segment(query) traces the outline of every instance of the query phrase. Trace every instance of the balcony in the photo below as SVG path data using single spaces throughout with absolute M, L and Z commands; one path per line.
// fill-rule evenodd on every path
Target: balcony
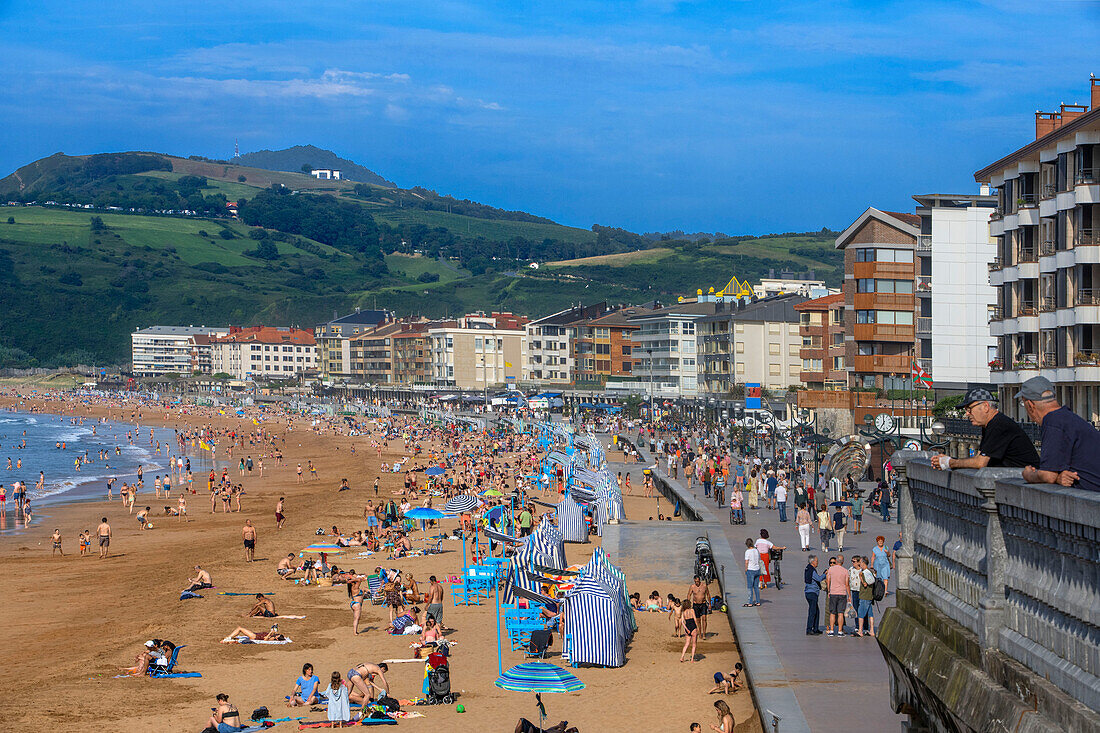
M 1038 355 L 1034 354 L 1023 354 L 1013 360 L 1012 368 L 1017 370 L 1032 369 L 1039 369 L 1039 362 Z
M 1056 251 L 1055 241 L 1052 239 L 1044 240 L 1040 243 L 1040 256 L 1047 256 L 1054 255 Z
M 1033 208 L 1038 205 L 1038 196 L 1033 193 L 1023 193 L 1018 195 L 1017 200 L 1017 209 Z
M 1056 310 L 1057 306 L 1055 296 L 1043 296 L 1040 301 L 1040 312 L 1052 312 Z
M 923 252 L 930 252 L 932 248 L 932 235 L 918 235 L 917 250 Z
M 1063 365 L 1059 363 L 1056 352 L 1043 352 L 1041 355 L 1042 368 L 1056 368 Z
M 1078 289 L 1074 302 L 1075 306 L 1096 306 L 1100 305 L 1100 289 Z
M 932 327 L 931 322 L 931 317 L 918 317 L 916 320 L 916 334 L 931 334 Z
M 1042 184 L 1040 195 L 1041 200 L 1047 200 L 1055 198 L 1057 193 L 1057 185 L 1050 183 Z
M 1038 251 L 1036 247 L 1032 246 L 1022 246 L 1017 249 L 1017 264 L 1032 263 L 1036 263 L 1038 260 Z
M 990 315 L 989 319 L 992 323 L 992 321 L 999 321 L 1004 319 L 1004 310 L 1003 306 L 995 306 L 990 309 Z
M 1023 302 L 1016 308 L 1016 316 L 1017 318 L 1021 317 L 1036 316 L 1038 315 L 1038 309 L 1035 302 Z
M 919 275 L 916 279 L 916 289 L 918 294 L 923 293 L 930 293 L 932 290 L 932 277 L 929 275 Z
M 988 267 L 989 271 L 996 271 L 1002 269 L 1004 265 L 1002 257 L 996 255 L 993 260 L 988 263 Z
M 988 363 L 988 365 L 991 371 L 996 372 L 1004 371 L 1005 367 L 1003 359 L 996 357 Z
M 911 343 L 914 339 L 915 334 L 913 325 L 869 324 L 855 324 L 854 329 L 854 340 L 859 341 L 896 341 Z
M 798 390 L 797 395 L 797 404 L 800 409 L 833 408 L 852 409 L 852 393 L 846 390 Z
M 853 371 L 857 373 L 900 373 L 908 375 L 912 367 L 912 358 L 907 355 L 856 355 L 854 358 Z
M 1075 175 L 1075 184 L 1091 184 L 1100 183 L 1100 168 L 1096 167 L 1079 169 Z
M 893 310 L 912 310 L 914 306 L 914 296 L 910 294 L 872 293 L 856 293 L 853 298 L 853 307 L 857 310 L 874 310 L 878 309 Z
M 1100 246 L 1100 230 L 1092 228 L 1086 228 L 1082 229 L 1078 229 L 1074 237 L 1074 246 Z
M 1100 366 L 1100 351 L 1089 350 L 1085 351 L 1079 351 L 1074 353 L 1074 366 Z
M 990 219 L 991 221 L 995 220 L 999 220 L 1003 218 L 1004 214 L 1003 207 L 998 206 L 992 209 Z
M 855 262 L 853 266 L 853 276 L 858 279 L 881 278 L 912 278 L 915 271 L 914 263 L 865 262 L 864 262 Z

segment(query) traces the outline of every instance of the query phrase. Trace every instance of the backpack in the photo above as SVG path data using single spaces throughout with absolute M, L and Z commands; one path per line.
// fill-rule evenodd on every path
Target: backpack
M 271 717 L 268 708 L 265 706 L 257 709 L 252 713 L 251 720 L 254 721 L 258 721 L 266 719 Z
M 873 569 L 869 568 L 872 574 L 875 578 L 873 585 L 873 601 L 878 602 L 882 601 L 885 595 L 885 585 L 884 581 L 878 578 L 877 574 Z

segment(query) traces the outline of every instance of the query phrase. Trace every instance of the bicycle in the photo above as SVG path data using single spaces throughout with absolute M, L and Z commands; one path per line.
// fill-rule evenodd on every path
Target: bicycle
M 769 550 L 770 560 L 770 566 L 769 570 L 774 581 L 774 585 L 777 590 L 781 589 L 782 584 L 781 569 L 781 561 L 783 554 L 783 550 L 773 549 Z

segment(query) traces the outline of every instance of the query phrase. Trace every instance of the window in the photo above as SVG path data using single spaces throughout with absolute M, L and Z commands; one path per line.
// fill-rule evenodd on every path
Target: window
M 780 334 L 781 332 L 780 324 L 776 323 L 768 323 L 768 334 Z
M 735 345 L 735 353 L 745 353 L 745 345 L 743 341 L 738 341 Z
M 609 338 L 609 328 L 595 328 L 595 338 Z
M 774 355 L 780 355 L 780 344 L 774 343 L 769 343 L 769 354 Z
M 683 351 L 688 352 L 694 352 L 696 348 L 696 341 L 684 341 L 683 344 Z
M 793 343 L 789 345 L 789 356 L 799 356 L 799 348 L 800 348 L 798 344 Z
M 475 350 L 479 351 L 483 350 L 483 341 L 482 337 L 475 337 L 475 347 L 474 345 Z
M 690 335 L 695 333 L 695 322 L 686 322 L 682 324 L 683 328 L 682 333 L 686 335 Z
M 914 285 L 913 281 L 907 280 L 893 280 L 895 290 L 893 291 L 899 294 L 912 294 L 914 291 Z
M 622 354 L 623 356 L 627 356 L 631 355 L 631 346 L 624 346 L 626 345 L 622 346 Z
M 875 377 L 872 375 L 864 375 L 862 378 L 862 386 L 865 388 L 876 388 Z
M 779 364 L 769 364 L 769 375 L 773 376 L 777 376 L 781 375 L 781 368 Z
M 844 341 L 844 335 L 841 333 L 836 333 L 831 335 L 831 346 L 842 346 Z
M 745 365 L 742 361 L 737 363 L 736 372 L 739 374 L 744 374 L 745 372 Z
M 793 335 L 797 335 L 799 331 L 797 324 L 788 324 L 788 333 Z
M 818 359 L 804 359 L 802 362 L 802 370 L 809 371 L 818 372 L 822 371 L 822 360 Z
M 736 323 L 735 326 L 735 333 L 744 333 L 745 327 L 743 323 Z
M 452 349 L 453 347 L 453 338 L 451 337 L 446 337 L 445 341 L 445 345 L 447 349 Z

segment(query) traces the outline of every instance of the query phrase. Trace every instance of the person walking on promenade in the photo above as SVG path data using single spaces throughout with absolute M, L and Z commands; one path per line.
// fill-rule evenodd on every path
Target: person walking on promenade
M 759 582 L 761 571 L 761 557 L 759 552 L 756 548 L 754 540 L 751 537 L 746 539 L 746 550 L 744 555 L 745 561 L 746 578 L 749 594 L 749 601 L 742 605 L 745 607 L 760 606 Z
M 805 504 L 801 504 L 798 509 L 795 520 L 800 539 L 801 551 L 809 551 L 811 525 L 812 521 L 810 514 Z
M 872 607 L 874 599 L 874 592 L 875 576 L 869 568 L 865 557 L 856 557 L 853 563 L 858 569 L 859 573 L 858 577 L 859 583 L 857 613 L 857 628 L 853 636 L 860 637 L 866 635 L 874 637 L 874 619 Z M 867 631 L 864 630 L 865 621 L 867 625 Z
M 885 547 L 885 536 L 879 535 L 876 539 L 876 546 L 872 549 L 871 558 L 871 564 L 874 570 L 877 579 L 883 580 L 886 591 L 888 591 L 888 586 L 891 575 L 892 564 L 889 553 Z
M 832 519 L 825 504 L 822 504 L 817 515 L 818 526 L 822 552 L 826 554 L 829 550 L 829 543 L 831 538 L 832 526 Z
M 826 635 L 831 636 L 842 636 L 845 611 L 847 606 L 849 591 L 849 575 L 842 563 L 835 558 L 830 558 L 829 565 L 825 575 L 825 579 L 828 596 L 827 603 L 828 620 L 827 624 Z
M 825 574 L 818 572 L 818 555 L 811 554 L 808 559 L 808 563 L 804 571 L 805 595 L 808 606 L 808 611 L 805 634 L 810 635 L 818 635 L 822 633 L 819 627 L 820 616 L 819 607 L 819 600 L 821 584 L 825 579 Z
M 775 493 L 779 514 L 779 521 L 783 523 L 787 522 L 787 505 L 788 487 L 785 479 L 778 481 Z

